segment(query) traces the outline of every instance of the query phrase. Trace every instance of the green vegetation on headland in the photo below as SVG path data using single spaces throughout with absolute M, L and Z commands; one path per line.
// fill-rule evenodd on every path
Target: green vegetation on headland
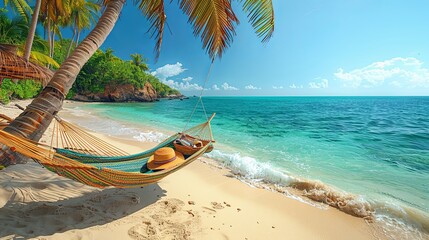
M 171 88 L 167 85 L 162 83 L 154 76 L 149 73 L 144 71 L 148 67 L 144 61 L 137 63 L 132 60 L 123 60 L 115 56 L 110 48 L 105 51 L 98 50 L 89 60 L 84 66 L 82 70 L 79 74 L 72 88 L 67 96 L 68 99 L 72 99 L 77 94 L 84 96 L 92 94 L 99 94 L 103 93 L 108 85 L 120 86 L 129 84 L 133 85 L 136 89 L 143 89 L 146 82 L 150 83 L 156 91 L 158 97 L 166 97 L 172 95 L 182 95 L 179 91 Z M 7 104 L 11 98 L 26 99 L 34 97 L 43 89 L 41 84 L 32 80 L 19 81 L 16 83 L 6 79 L 1 83 L 0 97 L 0 101 Z M 53 58 L 60 64 L 64 60 L 67 53 L 67 48 L 70 40 L 64 39 L 56 43 L 56 51 Z
M 152 85 L 159 97 L 166 97 L 170 95 L 181 95 L 180 92 L 160 82 L 156 77 L 145 71 L 148 67 L 144 61 L 139 62 L 134 60 L 128 61 L 116 57 L 111 49 L 107 49 L 105 52 L 98 50 L 83 67 L 69 93 L 69 97 L 78 94 L 84 95 L 102 93 L 105 91 L 107 86 L 118 86 L 130 84 L 139 89 L 143 89 L 144 85 L 148 82 Z M 134 56 L 138 56 L 142 59 L 141 55 L 133 54 Z
M 42 25 L 45 31 L 49 47 L 49 57 L 53 57 L 55 42 L 65 28 L 73 29 L 72 42 L 78 45 L 71 53 L 58 69 L 58 74 L 54 74 L 48 83 L 50 87 L 45 87 L 32 103 L 11 123 L 15 128 L 5 128 L 5 132 L 21 132 L 20 137 L 27 138 L 34 141 L 38 141 L 56 115 L 61 109 L 64 99 L 77 79 L 77 75 L 89 59 L 104 42 L 117 22 L 124 6 L 128 2 L 124 0 L 111 0 L 107 1 L 87 0 L 57 1 L 37 0 L 34 9 L 30 7 L 26 1 L 13 1 L 5 0 L 3 5 L 15 9 L 18 14 L 25 18 L 29 26 L 29 31 L 23 52 L 24 60 L 28 61 L 35 60 L 30 58 L 34 37 L 38 24 Z M 200 37 L 203 47 L 212 61 L 221 57 L 232 42 L 235 33 L 235 28 L 239 21 L 229 1 L 224 1 L 220 4 L 208 4 L 215 1 L 206 1 L 202 4 L 198 4 L 194 1 L 184 1 L 178 6 L 188 17 L 188 21 L 192 26 L 196 37 Z M 240 2 L 244 13 L 249 16 L 248 20 L 255 30 L 256 34 L 265 42 L 270 39 L 274 30 L 274 12 L 272 0 L 245 0 Z M 136 0 L 132 1 L 146 19 L 149 27 L 149 34 L 156 39 L 155 48 L 156 52 L 155 59 L 159 58 L 167 16 L 162 1 Z M 133 97 L 131 93 L 137 93 L 140 98 L 153 100 L 157 95 L 152 85 L 147 80 L 142 91 L 136 90 L 131 83 L 121 89 L 111 85 L 107 99 L 124 100 L 120 95 Z M 4 147 L 0 152 L 8 153 L 0 160 L 0 164 L 7 165 L 15 163 L 17 159 L 10 147 Z M 83 29 L 93 27 L 85 39 L 79 42 L 80 34 Z M 24 73 L 15 67 L 14 72 L 18 74 Z M 13 75 L 17 78 L 25 75 Z M 74 45 L 70 44 L 68 50 Z M 44 114 L 34 114 L 34 112 L 42 113 Z M 105 92 L 102 97 L 106 96 Z
M 95 94 L 102 94 L 108 86 L 115 86 L 132 85 L 136 89 L 142 89 L 148 81 L 151 84 L 156 92 L 157 97 L 166 97 L 172 95 L 181 95 L 180 92 L 162 83 L 154 76 L 147 72 L 149 70 L 145 60 L 142 55 L 136 53 L 131 55 L 131 60 L 123 60 L 114 55 L 112 49 L 107 49 L 105 52 L 98 50 L 83 67 L 71 89 L 67 96 L 68 99 L 72 99 L 76 95 L 85 96 Z M 21 16 L 17 16 L 11 19 L 6 15 L 7 11 L 0 8 L 0 44 L 10 44 L 17 45 L 20 51 L 25 43 L 28 30 L 28 25 Z M 1 83 L 0 96 L 0 102 L 7 103 L 13 98 L 22 99 L 26 99 L 34 97 L 41 91 L 42 85 L 38 82 L 31 80 L 19 81 L 15 83 L 9 79 L 4 79 Z M 47 41 L 36 35 L 32 51 L 40 53 L 53 60 L 60 65 L 75 48 L 75 42 L 71 39 L 60 39 L 54 42 L 53 49 L 49 49 Z M 49 64 L 49 60 L 44 62 L 37 62 L 55 70 L 58 64 Z

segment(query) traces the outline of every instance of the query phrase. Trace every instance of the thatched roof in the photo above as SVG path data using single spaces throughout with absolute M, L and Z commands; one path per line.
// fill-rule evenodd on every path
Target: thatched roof
M 9 125 L 9 123 L 13 121 L 14 120 L 9 117 L 3 114 L 0 114 L 0 130 Z
M 42 82 L 43 86 L 45 86 L 53 76 L 53 71 L 47 68 L 43 67 L 31 62 L 28 62 L 23 58 L 16 55 L 17 51 L 17 47 L 13 45 L 4 44 L 0 44 L 0 83 L 3 78 L 16 79 L 27 79 L 38 80 Z

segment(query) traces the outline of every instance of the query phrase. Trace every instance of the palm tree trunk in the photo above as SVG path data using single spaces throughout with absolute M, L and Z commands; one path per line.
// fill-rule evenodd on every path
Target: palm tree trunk
M 50 52 L 51 56 L 49 57 L 53 58 L 55 47 L 55 31 L 52 31 L 52 35 L 51 48 L 51 54 Z
M 105 40 L 113 28 L 117 20 L 125 2 L 124 0 L 110 0 L 105 10 L 94 29 L 89 34 L 74 51 L 71 56 L 64 61 L 59 70 L 57 70 L 49 83 L 42 91 L 22 113 L 3 130 L 15 135 L 31 139 L 31 140 L 38 141 L 62 106 L 64 98 L 70 89 L 82 67 L 102 44 Z M 0 164 L 5 166 L 14 163 L 13 156 L 17 156 L 11 150 L 0 145 Z
M 74 44 L 74 41 L 76 33 L 76 27 L 73 28 L 73 33 L 71 39 L 71 41 L 69 45 L 67 54 L 66 58 L 68 58 L 70 54 L 71 49 Z
M 48 21 L 47 25 L 48 41 L 49 52 L 49 56 L 51 56 L 51 41 L 52 43 L 51 34 L 51 21 L 48 17 L 47 21 Z
M 79 40 L 81 31 L 79 29 L 77 34 L 76 41 L 76 45 L 75 46 L 77 47 L 79 43 Z
M 24 57 L 26 61 L 29 61 L 31 50 L 34 38 L 37 25 L 38 17 L 41 4 L 41 0 L 36 0 L 36 5 L 34 10 L 33 13 L 30 27 L 26 42 L 25 46 L 25 50 Z

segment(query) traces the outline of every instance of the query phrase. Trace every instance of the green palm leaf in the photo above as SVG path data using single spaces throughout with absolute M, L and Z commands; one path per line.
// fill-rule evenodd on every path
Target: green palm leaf
M 30 56 L 30 61 L 34 63 L 42 66 L 51 65 L 56 68 L 59 68 L 60 66 L 56 61 L 47 55 L 43 53 L 36 51 L 31 51 Z M 18 46 L 18 48 L 17 55 L 22 57 L 24 54 L 24 46 Z
M 94 2 L 81 0 L 77 0 L 72 3 L 72 4 L 70 8 L 71 9 L 71 13 L 69 17 L 70 18 L 65 20 L 68 24 L 69 25 L 74 25 L 78 31 L 82 31 L 84 29 L 89 29 L 92 23 L 96 23 L 96 22 L 98 18 L 98 11 L 100 10 L 100 6 Z
M 194 33 L 196 36 L 200 35 L 203 43 L 203 48 L 207 50 L 207 52 L 212 60 L 216 57 L 221 57 L 225 49 L 229 47 L 235 34 L 235 25 L 239 23 L 238 19 L 232 9 L 230 0 L 180 0 L 180 7 L 183 11 L 183 12 L 189 16 L 189 22 L 194 26 Z
M 248 14 L 249 20 L 255 30 L 257 35 L 262 38 L 262 42 L 266 42 L 271 38 L 274 31 L 274 11 L 272 1 L 270 0 L 241 0 L 242 3 L 244 1 L 243 10 Z
M 56 68 L 59 68 L 60 66 L 55 60 L 48 56 L 42 53 L 35 51 L 31 51 L 30 57 L 30 61 L 40 65 L 51 65 Z
M 28 24 L 23 17 L 19 16 L 18 16 L 11 20 L 6 14 L 6 10 L 1 10 L 0 8 L 0 42 L 2 43 L 18 45 L 25 41 L 25 38 L 28 33 Z
M 147 19 L 148 19 L 151 24 L 151 26 L 148 32 L 151 32 L 151 37 L 155 37 L 156 41 L 155 50 L 155 60 L 157 60 L 159 56 L 161 47 L 166 17 L 164 9 L 164 0 L 134 0 L 134 2 L 139 8 Z
M 11 8 L 16 11 L 17 11 L 19 15 L 23 17 L 27 23 L 30 21 L 30 16 L 31 16 L 33 12 L 31 8 L 28 4 L 26 0 L 4 0 L 4 5 L 5 7 L 9 5 L 10 3 Z

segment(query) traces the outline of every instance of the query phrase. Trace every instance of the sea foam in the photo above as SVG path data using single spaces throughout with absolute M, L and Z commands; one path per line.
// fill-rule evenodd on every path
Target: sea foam
M 284 194 L 290 197 L 317 207 L 329 205 L 349 214 L 382 224 L 382 228 L 388 238 L 397 239 L 398 237 L 404 239 L 425 239 L 429 230 L 429 222 L 427 214 L 415 209 L 403 206 L 395 202 L 386 202 L 370 199 L 367 196 L 351 194 L 318 181 L 303 179 L 296 177 L 291 174 L 284 168 L 280 169 L 269 163 L 263 162 L 255 156 L 249 156 L 233 151 L 223 151 L 221 146 L 218 143 L 215 150 L 206 155 L 228 168 L 242 181 L 257 187 L 267 188 Z M 103 118 L 101 123 L 96 116 L 92 115 L 94 118 L 87 122 L 81 122 L 83 126 L 94 125 L 89 128 L 97 131 L 114 135 L 126 135 L 140 141 L 159 142 L 167 137 L 166 134 L 156 131 L 141 131 L 139 128 L 127 125 L 111 120 Z M 76 115 L 83 115 L 78 110 Z M 296 164 L 303 164 L 300 160 Z M 94 123 L 96 117 L 98 122 Z
M 351 194 L 318 181 L 302 179 L 290 175 L 277 169 L 269 163 L 263 163 L 252 157 L 248 156 L 243 156 L 240 152 L 230 153 L 219 150 L 213 150 L 212 152 L 204 155 L 218 162 L 228 169 L 239 179 L 250 185 L 279 192 L 291 198 L 319 208 L 326 209 L 324 206 L 316 203 L 322 203 L 338 209 L 346 213 L 354 216 L 363 218 L 367 221 L 372 222 L 379 225 L 386 237 L 394 239 L 398 237 L 405 239 L 425 239 L 429 230 L 429 222 L 426 215 L 417 209 L 413 209 L 396 204 L 370 200 L 366 199 L 365 196 Z M 288 187 L 299 191 L 291 194 Z
M 267 163 L 258 162 L 255 158 L 247 156 L 243 156 L 239 153 L 227 153 L 217 150 L 213 150 L 211 153 L 207 154 L 208 157 L 220 161 L 234 173 L 246 178 L 256 180 L 261 179 L 272 182 L 272 183 L 287 184 L 291 183 L 293 180 L 290 176 L 272 167 L 271 164 Z
M 158 143 L 164 140 L 168 137 L 167 135 L 160 132 L 153 131 L 150 131 L 146 132 L 141 132 L 137 135 L 134 135 L 133 138 L 139 141 L 144 142 L 156 142 Z

